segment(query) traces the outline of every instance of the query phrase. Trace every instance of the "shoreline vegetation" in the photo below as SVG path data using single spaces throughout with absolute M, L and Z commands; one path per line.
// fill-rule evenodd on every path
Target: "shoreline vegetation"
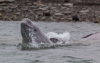
M 20 0 L 22 1 L 16 0 L 0 0 L 0 21 L 19 21 L 23 19 L 24 18 L 29 18 L 33 21 L 44 21 L 48 22 L 46 21 L 61 22 L 79 22 L 83 21 L 87 22 L 100 23 L 100 1 L 98 0 L 87 0 L 89 1 L 85 0 L 87 1 L 83 0 L 47 0 L 49 1 L 45 0 Z

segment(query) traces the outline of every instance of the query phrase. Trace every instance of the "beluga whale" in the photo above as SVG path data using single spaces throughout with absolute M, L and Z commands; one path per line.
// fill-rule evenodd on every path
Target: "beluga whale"
M 41 30 L 36 24 L 37 23 L 32 22 L 30 19 L 26 18 L 25 18 L 23 19 L 22 19 L 21 23 L 20 27 L 21 25 L 20 29 L 21 28 L 22 42 L 22 43 L 18 45 L 21 45 L 21 49 L 24 49 L 22 50 L 26 49 L 27 51 L 27 49 L 40 48 L 51 47 L 55 47 L 61 45 L 59 46 L 70 44 L 76 43 L 72 41 L 75 41 L 73 40 L 72 40 L 69 32 L 67 32 L 67 31 L 61 34 L 60 34 L 53 32 L 49 32 L 46 34 L 42 31 Z M 94 34 L 90 34 L 84 37 L 80 40 L 75 40 L 81 42 L 82 40 L 82 43 L 85 42 L 89 41 L 87 42 L 94 41 L 92 42 L 99 41 L 100 43 L 100 33 L 92 33 Z
M 25 19 L 22 19 L 21 23 L 20 27 L 21 25 L 20 29 L 21 28 L 22 42 L 21 47 L 22 45 L 22 49 L 28 49 L 32 48 L 36 47 L 34 48 L 45 47 L 45 46 L 48 47 L 53 46 L 54 48 L 55 44 L 60 44 L 62 43 L 65 44 L 68 42 L 69 43 L 68 41 L 70 40 L 70 33 L 66 32 L 62 34 L 58 34 L 53 32 L 46 33 L 48 34 L 43 33 L 37 25 L 29 19 L 27 18 L 23 18 Z
M 26 18 L 22 19 L 21 25 L 21 29 L 22 41 L 22 46 L 25 47 L 35 46 L 35 48 L 38 44 L 43 43 L 48 44 L 52 44 L 52 43 L 47 37 L 35 24 L 36 23 L 33 23 L 30 19 Z
M 83 37 L 82 41 L 89 41 L 96 42 L 94 41 L 100 42 L 100 32 L 96 32 L 98 33 L 92 33 L 88 35 L 87 35 L 84 37 Z

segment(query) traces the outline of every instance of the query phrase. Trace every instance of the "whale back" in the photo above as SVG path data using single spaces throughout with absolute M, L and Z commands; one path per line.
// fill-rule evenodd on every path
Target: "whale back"
M 84 37 L 84 40 L 100 40 L 100 33 L 93 33 L 95 34 L 90 34 Z

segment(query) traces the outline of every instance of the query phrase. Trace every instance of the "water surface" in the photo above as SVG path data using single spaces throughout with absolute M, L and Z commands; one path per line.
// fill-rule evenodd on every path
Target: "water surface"
M 98 42 L 93 42 L 93 43 L 86 41 L 88 42 L 80 42 L 76 44 L 73 44 L 68 46 L 48 49 L 35 50 L 27 51 L 29 50 L 25 51 L 21 51 L 19 48 L 18 50 L 16 46 L 19 42 L 20 44 L 22 39 L 21 37 L 20 30 L 20 22 L 15 22 L 9 21 L 11 22 L 5 21 L 7 22 L 0 21 L 0 63 L 100 63 L 99 60 L 100 62 L 100 43 Z M 54 22 L 36 22 L 36 23 L 43 32 L 44 30 L 44 33 L 46 33 L 51 31 L 59 33 L 62 33 L 66 31 L 70 32 L 72 37 L 73 41 L 74 42 L 76 43 L 77 41 L 82 39 L 82 37 L 87 35 L 88 34 L 98 32 L 100 32 L 100 24 L 89 23 L 83 22 L 79 22 L 75 23 L 71 22 L 56 22 L 58 23 Z

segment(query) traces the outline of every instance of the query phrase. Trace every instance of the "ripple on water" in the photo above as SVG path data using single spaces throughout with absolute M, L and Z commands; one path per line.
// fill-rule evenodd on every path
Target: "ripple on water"
M 67 60 L 67 62 L 72 63 L 92 63 L 94 61 L 92 59 L 86 60 L 88 59 L 83 59 L 78 57 L 68 56 L 62 56 L 62 58 L 66 58 Z
M 28 61 L 28 63 L 44 63 L 44 61 L 40 60 L 28 59 L 23 59 L 23 61 Z

